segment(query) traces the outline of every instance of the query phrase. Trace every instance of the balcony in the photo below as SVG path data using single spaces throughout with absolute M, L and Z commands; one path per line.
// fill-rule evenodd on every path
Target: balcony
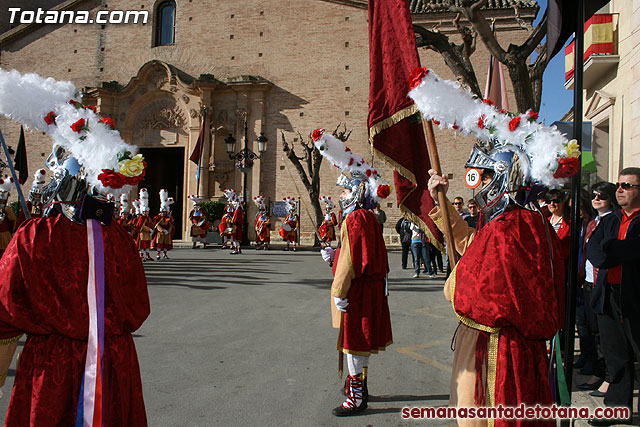
M 583 68 L 584 88 L 591 88 L 595 86 L 599 80 L 609 72 L 617 67 L 619 62 L 619 56 L 617 53 L 617 30 L 614 31 L 612 14 L 596 14 L 585 23 L 584 48 L 584 63 Z M 569 90 L 574 88 L 575 41 L 565 48 L 565 88 Z

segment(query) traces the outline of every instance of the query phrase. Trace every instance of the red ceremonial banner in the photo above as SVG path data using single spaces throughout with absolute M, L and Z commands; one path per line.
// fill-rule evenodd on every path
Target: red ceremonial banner
M 430 164 L 421 116 L 413 102 L 407 95 L 410 89 L 409 76 L 412 70 L 420 65 L 409 8 L 408 0 L 369 0 L 370 88 L 368 124 L 369 128 L 369 140 L 374 154 L 394 167 L 394 179 L 398 204 L 404 216 L 419 226 L 429 237 L 432 244 L 441 249 L 443 240 L 442 235 L 428 215 L 435 204 L 427 189 L 428 173 Z

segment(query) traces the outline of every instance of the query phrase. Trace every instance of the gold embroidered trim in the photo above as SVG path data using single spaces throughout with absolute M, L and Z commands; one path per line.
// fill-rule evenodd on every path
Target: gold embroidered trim
M 488 400 L 489 407 L 495 407 L 496 378 L 497 372 L 498 343 L 499 341 L 499 331 L 491 333 L 489 342 L 487 382 Z M 493 427 L 495 419 L 488 419 L 488 427 Z
M 24 335 L 22 333 L 17 336 L 10 338 L 4 339 L 0 339 L 0 345 L 7 345 L 17 341 Z
M 376 123 L 369 128 L 369 143 L 373 148 L 373 138 L 384 130 L 396 124 L 402 120 L 411 116 L 418 112 L 417 106 L 415 104 L 411 104 L 411 105 L 400 110 L 391 116 Z
M 404 204 L 404 202 L 417 187 L 417 185 L 406 194 L 406 196 L 400 201 L 399 206 L 401 212 L 405 218 L 414 223 L 426 234 L 430 241 L 436 248 L 442 252 L 444 252 L 444 245 L 437 240 L 431 231 L 420 217 L 411 212 Z M 396 170 L 401 175 L 415 184 L 417 181 L 415 175 L 410 171 L 404 167 L 376 149 L 371 145 L 372 152 L 377 157 L 383 160 L 387 164 Z
M 371 354 L 376 354 L 380 351 L 385 351 L 387 347 L 391 345 L 394 342 L 391 340 L 382 347 L 380 347 L 377 349 L 371 349 L 369 352 L 365 351 L 357 351 L 345 349 L 339 346 L 337 346 L 337 350 L 342 352 L 346 354 L 350 354 L 360 356 L 368 356 Z
M 490 327 L 479 323 L 458 314 L 455 308 L 455 293 L 457 264 L 452 271 L 449 279 L 451 288 L 451 302 L 455 314 L 462 323 L 469 327 L 482 331 L 490 333 L 487 373 L 488 404 L 490 408 L 495 406 L 495 393 L 497 369 L 497 362 L 499 335 L 500 327 Z M 494 427 L 494 419 L 488 419 L 488 427 Z

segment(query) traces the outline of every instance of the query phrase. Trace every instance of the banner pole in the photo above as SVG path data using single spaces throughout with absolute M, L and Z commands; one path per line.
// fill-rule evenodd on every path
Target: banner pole
M 444 233 L 447 244 L 447 250 L 451 268 L 453 270 L 458 260 L 455 248 L 455 243 L 453 239 L 453 234 L 446 195 L 443 188 L 440 186 L 437 188 L 438 192 L 438 201 L 442 215 L 444 229 Z M 423 125 L 424 127 L 431 167 L 436 170 L 438 174 L 442 173 L 439 157 L 436 144 L 435 136 L 431 120 L 427 120 L 423 119 Z

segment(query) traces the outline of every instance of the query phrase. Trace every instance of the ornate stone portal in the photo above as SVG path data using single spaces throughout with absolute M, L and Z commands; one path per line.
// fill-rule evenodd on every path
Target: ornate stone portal
M 226 83 L 207 75 L 195 78 L 166 63 L 156 60 L 145 63 L 125 87 L 121 87 L 115 82 L 105 83 L 103 88 L 88 89 L 85 98 L 99 107 L 99 113 L 115 119 L 117 128 L 127 142 L 145 149 L 157 149 L 175 147 L 183 147 L 183 159 L 172 159 L 183 162 L 184 175 L 181 180 L 182 206 L 181 212 L 174 212 L 174 217 L 180 215 L 183 240 L 189 235 L 188 213 L 191 207 L 187 199 L 188 195 L 197 194 L 206 199 L 215 200 L 222 198 L 222 188 L 234 187 L 241 192 L 241 176 L 227 156 L 224 141 L 225 137 L 231 133 L 241 142 L 243 137 L 244 121 L 246 115 L 250 131 L 248 140 L 253 141 L 264 128 L 263 118 L 264 98 L 271 84 L 262 78 L 253 76 L 240 76 L 226 79 Z M 203 128 L 205 132 L 199 183 L 196 179 L 197 165 L 189 160 Z M 252 171 L 250 188 L 259 193 L 260 162 L 257 162 Z M 150 163 L 148 173 L 151 179 L 155 174 L 172 172 L 154 170 Z M 237 116 L 237 111 L 243 111 L 245 116 Z M 161 178 L 154 178 L 155 182 L 163 182 Z M 132 194 L 134 200 L 138 195 Z

